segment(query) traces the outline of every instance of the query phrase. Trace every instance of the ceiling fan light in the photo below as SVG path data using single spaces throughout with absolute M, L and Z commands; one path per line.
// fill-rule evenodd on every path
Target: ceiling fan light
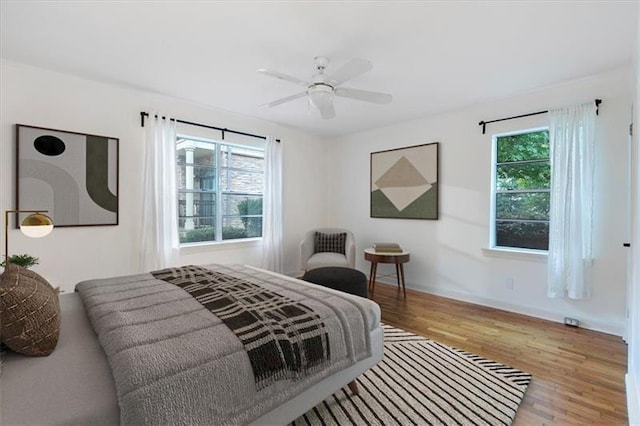
M 332 87 L 328 85 L 324 84 L 317 84 L 310 87 L 307 92 L 311 103 L 315 108 L 322 109 L 328 107 L 332 104 L 334 95 Z
M 322 109 L 331 105 L 333 100 L 333 93 L 327 92 L 314 92 L 309 94 L 310 99 L 312 104 L 318 109 Z

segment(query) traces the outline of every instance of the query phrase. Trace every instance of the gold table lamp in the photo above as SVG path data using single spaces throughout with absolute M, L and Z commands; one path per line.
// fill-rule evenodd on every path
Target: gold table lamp
M 43 213 L 48 211 L 46 210 L 5 210 L 5 265 L 9 265 L 8 238 L 8 228 L 9 216 L 12 212 L 16 214 L 16 218 L 19 218 L 19 213 L 31 213 L 21 222 L 20 229 L 22 233 L 31 238 L 40 238 L 46 236 L 53 230 L 54 224 L 51 218 Z

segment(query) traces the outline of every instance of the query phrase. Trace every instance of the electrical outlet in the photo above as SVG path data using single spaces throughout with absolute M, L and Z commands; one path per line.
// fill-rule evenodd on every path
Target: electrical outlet
M 571 326 L 574 327 L 579 327 L 579 320 L 573 318 L 565 317 L 564 320 L 565 325 Z

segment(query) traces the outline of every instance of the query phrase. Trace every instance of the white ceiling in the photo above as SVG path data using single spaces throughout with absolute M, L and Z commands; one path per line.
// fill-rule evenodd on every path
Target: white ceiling
M 328 136 L 350 133 L 509 96 L 631 64 L 636 41 L 638 1 L 481 2 L 159 2 L 123 2 L 1 1 L 1 55 L 3 59 L 165 94 Z M 269 68 L 306 80 L 314 73 L 314 56 L 324 55 L 331 59 L 327 72 L 331 72 L 355 56 L 371 60 L 375 66 L 367 73 L 350 81 L 343 86 L 391 93 L 395 97 L 390 105 L 376 105 L 343 98 L 335 98 L 336 119 L 324 120 L 301 99 L 270 109 L 258 108 L 261 104 L 299 92 L 300 86 L 256 73 L 257 68 Z

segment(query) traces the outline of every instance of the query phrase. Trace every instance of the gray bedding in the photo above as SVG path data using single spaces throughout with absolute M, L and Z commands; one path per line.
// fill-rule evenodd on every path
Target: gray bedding
M 300 379 L 285 378 L 263 388 L 257 387 L 249 359 L 240 339 L 217 317 L 182 289 L 147 274 L 83 282 L 77 285 L 91 321 L 109 361 L 115 381 L 122 424 L 245 424 L 276 407 L 326 377 L 371 355 L 369 332 L 373 320 L 369 301 L 343 296 L 336 292 L 327 293 L 317 287 L 300 285 L 297 281 L 245 266 L 206 265 L 209 269 L 235 275 L 312 308 L 327 328 L 331 357 L 324 370 L 312 372 Z
M 0 379 L 0 425 L 71 425 L 84 426 L 119 425 L 120 415 L 116 397 L 115 385 L 103 351 L 88 320 L 83 304 L 77 293 L 60 295 L 61 319 L 61 328 L 58 344 L 52 354 L 46 357 L 29 357 L 9 351 L 5 354 Z

